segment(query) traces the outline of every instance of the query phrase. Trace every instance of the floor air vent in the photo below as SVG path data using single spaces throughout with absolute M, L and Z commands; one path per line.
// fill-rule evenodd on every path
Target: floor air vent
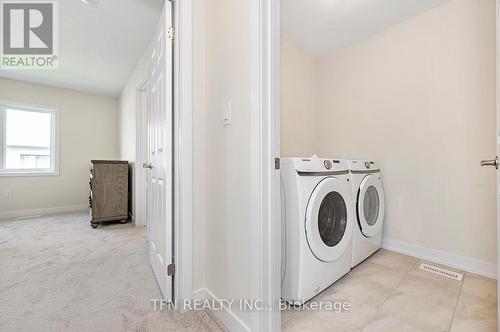
M 420 269 L 425 271 L 444 276 L 448 278 L 453 279 L 460 281 L 462 280 L 463 276 L 462 274 L 458 273 L 448 270 L 435 266 L 424 263 L 420 264 Z

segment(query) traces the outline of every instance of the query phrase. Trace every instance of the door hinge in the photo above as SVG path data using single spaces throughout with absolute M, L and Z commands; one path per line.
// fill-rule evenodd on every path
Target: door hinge
M 174 263 L 167 265 L 167 276 L 174 276 L 175 274 L 175 265 Z
M 276 170 L 280 170 L 280 158 L 275 158 L 275 168 Z
M 175 28 L 173 27 L 169 27 L 168 31 L 168 35 L 171 40 L 175 40 L 175 34 L 176 36 Z

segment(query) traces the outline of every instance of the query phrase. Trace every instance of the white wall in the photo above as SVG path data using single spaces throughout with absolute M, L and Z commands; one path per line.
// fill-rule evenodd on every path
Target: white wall
M 0 79 L 0 100 L 43 106 L 59 109 L 60 125 L 60 175 L 47 177 L 16 177 L 0 178 L 0 215 L 22 214 L 14 211 L 21 211 L 63 207 L 79 205 L 83 206 L 88 204 L 89 189 L 89 167 L 91 159 L 114 159 L 118 157 L 118 144 L 117 119 L 118 104 L 117 99 L 82 93 L 68 90 L 21 82 L 12 80 Z M 9 191 L 14 192 L 14 198 L 8 198 L 4 195 Z
M 137 90 L 144 81 L 148 78 L 149 54 L 150 49 L 148 46 L 134 68 L 127 81 L 119 97 L 119 130 L 120 154 L 124 160 L 135 161 L 136 155 L 136 122 Z
M 129 209 L 134 217 L 134 206 L 136 193 L 134 189 L 136 172 L 136 131 L 137 121 L 136 117 L 137 103 L 137 90 L 148 77 L 149 65 L 149 59 L 150 47 L 147 47 L 143 54 L 135 66 L 126 83 L 119 98 L 119 109 L 118 113 L 119 121 L 118 129 L 119 139 L 119 153 L 121 159 L 129 161 L 129 190 L 130 194 L 129 203 Z
M 252 252 L 250 240 L 252 217 L 257 211 L 255 204 L 257 197 L 252 196 L 252 170 L 258 169 L 258 161 L 252 158 L 255 149 L 251 138 L 257 128 L 253 126 L 257 113 L 258 52 L 257 41 L 257 7 L 250 1 L 221 0 L 217 1 L 195 0 L 194 5 L 195 12 L 194 31 L 195 40 L 194 91 L 194 111 L 193 138 L 194 142 L 193 161 L 193 226 L 195 243 L 194 254 L 194 289 L 206 289 L 218 298 L 239 299 L 252 298 L 251 271 Z M 232 125 L 222 127 L 223 105 L 228 102 L 232 104 Z M 235 310 L 233 315 L 244 325 L 251 326 L 251 315 Z
M 372 38 L 342 50 L 317 63 L 317 83 L 315 87 L 319 104 L 317 153 L 325 157 L 374 159 L 379 162 L 383 170 L 387 209 L 384 232 L 385 239 L 397 245 L 404 244 L 416 250 L 445 253 L 446 257 L 473 263 L 486 270 L 494 269 L 496 262 L 496 230 L 495 173 L 493 169 L 480 168 L 479 161 L 495 155 L 496 93 L 495 72 L 495 0 L 454 0 L 383 31 Z
M 295 157 L 299 156 L 304 157 L 311 156 L 317 153 L 317 147 L 318 111 L 319 101 L 317 97 L 317 59 L 297 47 L 283 38 L 281 46 L 281 62 L 280 66 L 281 94 L 281 153 L 282 157 Z

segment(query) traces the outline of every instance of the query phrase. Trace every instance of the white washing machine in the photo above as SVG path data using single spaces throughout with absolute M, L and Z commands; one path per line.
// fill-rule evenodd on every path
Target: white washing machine
M 375 162 L 371 161 L 351 160 L 349 166 L 351 177 L 352 190 L 357 219 L 356 225 L 353 230 L 352 247 L 352 267 L 357 265 L 374 253 L 381 247 L 383 225 L 385 210 L 385 198 L 382 183 L 382 179 L 379 168 Z
M 349 272 L 351 265 L 351 241 L 353 228 L 356 221 L 351 190 L 348 162 L 344 160 L 324 159 L 316 157 L 310 158 L 289 158 L 282 159 L 281 175 L 282 181 L 282 210 L 283 214 L 282 235 L 282 298 L 291 304 L 300 305 L 307 301 Z

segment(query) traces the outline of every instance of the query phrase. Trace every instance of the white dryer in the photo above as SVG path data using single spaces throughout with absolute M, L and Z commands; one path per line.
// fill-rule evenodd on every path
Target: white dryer
M 302 304 L 310 299 L 350 271 L 351 263 L 351 241 L 353 228 L 356 220 L 353 204 L 348 165 L 348 161 L 313 157 L 311 158 L 298 158 L 282 159 L 281 175 L 282 181 L 282 209 L 283 213 L 282 240 L 282 298 L 289 303 L 296 305 Z
M 382 183 L 382 179 L 379 168 L 375 162 L 371 161 L 351 160 L 349 163 L 353 196 L 357 219 L 357 224 L 353 231 L 352 248 L 352 267 L 357 265 L 374 253 L 381 247 L 383 225 L 385 210 L 385 198 Z

